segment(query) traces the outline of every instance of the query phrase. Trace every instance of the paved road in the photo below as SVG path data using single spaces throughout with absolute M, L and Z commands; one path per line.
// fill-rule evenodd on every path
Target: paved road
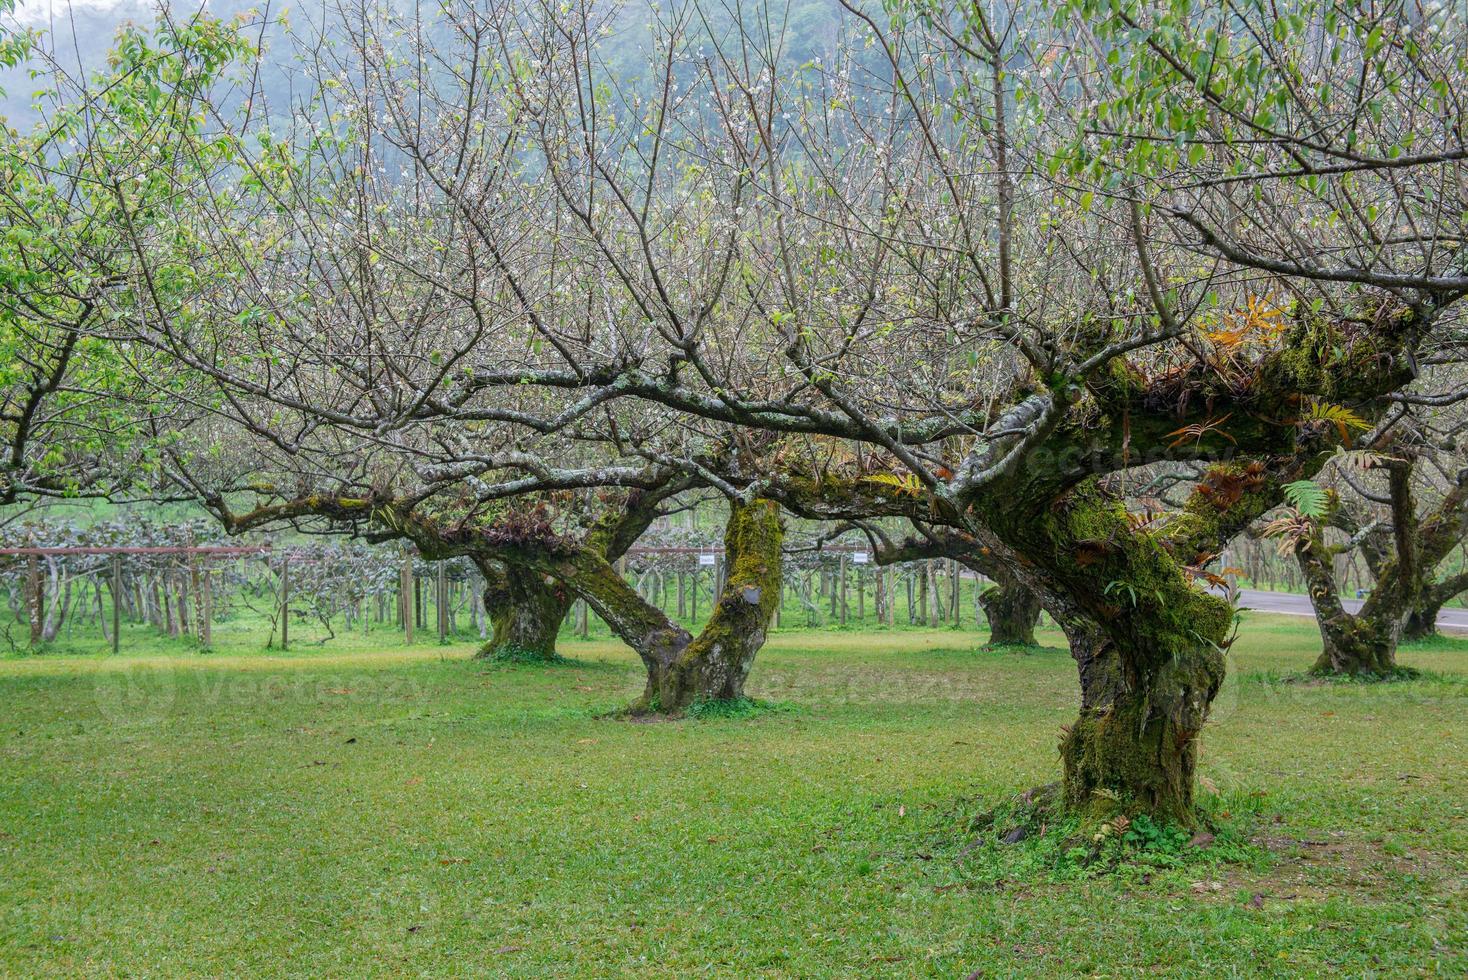
M 1243 589 L 1241 593 L 1240 605 L 1245 608 L 1264 612 L 1313 617 L 1314 613 L 1307 596 L 1290 593 Z M 1443 608 L 1438 618 L 1439 629 L 1468 632 L 1468 609 L 1458 608 Z M 1359 600 L 1350 599 L 1342 601 L 1348 611 L 1356 612 L 1362 604 Z

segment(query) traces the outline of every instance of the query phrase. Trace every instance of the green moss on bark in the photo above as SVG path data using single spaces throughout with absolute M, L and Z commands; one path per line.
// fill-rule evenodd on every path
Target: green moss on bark
M 694 703 L 737 702 L 744 698 L 744 684 L 758 650 L 762 647 L 781 592 L 781 553 L 783 529 L 777 504 L 766 499 L 750 503 L 734 502 L 726 529 L 725 543 L 728 566 L 725 584 L 706 627 L 666 663 L 650 664 L 647 687 L 642 697 L 629 710 L 633 713 L 681 713 Z
M 991 646 L 1038 646 L 1035 631 L 1041 609 L 1039 596 L 1018 582 L 1010 582 L 992 585 L 979 594 L 979 600 L 989 625 Z
M 488 563 L 480 563 L 486 582 L 484 602 L 491 626 L 491 635 L 476 654 L 476 659 L 526 664 L 559 662 L 562 658 L 556 653 L 556 642 L 563 621 L 571 605 L 572 597 L 564 586 L 531 569 L 512 569 L 507 571 Z
M 1233 613 L 1227 602 L 1193 587 L 1162 533 L 1137 530 L 1128 520 L 1122 504 L 1088 480 L 1037 518 L 1002 525 L 1003 536 L 1065 597 L 1072 612 L 1067 628 L 1082 683 L 1082 704 L 1078 720 L 1065 731 L 1060 748 L 1064 772 L 1062 783 L 1065 806 L 1084 816 L 1142 812 L 1184 824 L 1195 822 L 1194 792 L 1198 737 L 1225 672 L 1222 651 L 1232 625 Z

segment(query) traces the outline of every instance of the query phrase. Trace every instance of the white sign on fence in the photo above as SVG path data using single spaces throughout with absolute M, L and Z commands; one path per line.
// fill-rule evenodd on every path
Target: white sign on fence
M 852 554 L 852 561 L 854 564 L 863 565 L 869 563 L 869 553 L 864 551 L 859 551 Z
M 716 562 L 716 557 L 712 554 L 700 554 L 698 557 L 698 564 L 701 566 L 714 566 Z

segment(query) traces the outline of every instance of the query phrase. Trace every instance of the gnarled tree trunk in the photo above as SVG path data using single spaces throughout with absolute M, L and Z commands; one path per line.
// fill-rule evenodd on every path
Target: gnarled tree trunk
M 1035 631 L 1041 609 L 1040 596 L 1016 579 L 1009 579 L 987 587 L 978 597 L 989 626 L 991 646 L 1038 646 Z
M 680 714 L 695 702 L 739 699 L 757 651 L 762 647 L 780 593 L 783 529 L 776 503 L 758 499 L 751 503 L 733 502 L 725 536 L 727 572 L 711 618 L 696 638 L 647 601 L 600 555 L 585 549 L 545 562 L 545 569 L 583 597 L 622 639 L 638 653 L 648 674 L 644 694 L 628 708 L 632 714 Z
M 1324 648 L 1312 667 L 1312 673 L 1331 675 L 1365 677 L 1390 675 L 1398 669 L 1396 661 L 1397 635 L 1388 625 L 1374 623 L 1361 617 L 1344 614 L 1342 618 L 1318 618 Z
M 1018 565 L 1067 634 L 1083 688 L 1079 715 L 1061 739 L 1063 801 L 1067 810 L 1087 818 L 1103 818 L 1117 812 L 1140 813 L 1188 825 L 1197 822 L 1194 796 L 1198 738 L 1224 677 L 1223 645 L 1227 643 L 1233 615 L 1228 603 L 1193 586 L 1162 536 L 1132 528 L 1122 505 L 1088 481 L 1043 514 L 995 522 L 995 535 L 1029 561 Z
M 757 499 L 753 504 L 733 503 L 725 537 L 726 568 L 723 586 L 708 624 L 675 657 L 650 665 L 647 688 L 635 710 L 680 711 L 698 701 L 736 700 L 744 696 L 744 684 L 756 655 L 766 640 L 768 627 L 780 597 L 783 530 L 776 503 Z
M 1410 603 L 1402 593 L 1390 562 L 1379 577 L 1378 585 L 1356 615 L 1348 612 L 1341 601 L 1332 565 L 1333 554 L 1325 544 L 1320 530 L 1313 537 L 1300 541 L 1295 550 L 1297 562 L 1304 576 L 1322 640 L 1322 651 L 1311 669 L 1316 674 L 1370 678 L 1390 675 L 1398 671 L 1396 654 Z
M 1438 636 L 1437 619 L 1445 600 L 1437 601 L 1426 599 L 1410 612 L 1402 630 L 1402 639 L 1410 641 L 1418 641 L 1432 638 Z
M 476 659 L 550 663 L 557 660 L 556 643 L 560 628 L 573 600 L 570 590 L 532 569 L 507 568 L 481 561 L 479 567 L 485 578 L 484 606 L 491 623 L 491 635 L 475 655 Z
M 1401 635 L 1404 640 L 1424 640 L 1438 635 L 1437 619 L 1443 605 L 1468 589 L 1468 572 L 1461 572 L 1444 579 L 1424 586 L 1414 607 L 1408 616 Z
M 1196 740 L 1223 679 L 1222 657 L 1205 645 L 1173 634 L 1166 645 L 1132 648 L 1099 630 L 1086 628 L 1069 636 L 1081 680 L 1082 698 L 1078 719 L 1065 730 L 1060 745 L 1063 774 L 1063 797 L 1068 808 L 1081 814 L 1105 817 L 1116 811 L 1139 811 L 1187 825 L 1195 822 Z M 1171 649 L 1172 656 L 1158 657 L 1162 649 Z

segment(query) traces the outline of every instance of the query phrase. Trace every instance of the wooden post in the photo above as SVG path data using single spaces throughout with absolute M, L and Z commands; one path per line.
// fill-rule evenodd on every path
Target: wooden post
M 956 628 L 961 626 L 961 567 L 956 559 L 950 559 L 950 569 L 952 582 L 951 603 L 953 626 Z
M 865 576 L 864 569 L 859 567 L 856 573 L 857 595 L 857 618 L 859 623 L 864 623 L 865 613 Z
M 187 559 L 183 562 L 174 561 L 174 574 L 172 580 L 175 591 L 175 617 L 178 627 L 177 636 L 186 637 L 192 632 L 192 619 L 189 609 L 191 599 L 189 593 L 189 580 L 186 571 Z
M 27 607 L 30 615 L 29 630 L 29 641 L 32 648 L 38 646 L 42 636 L 44 609 L 44 589 L 40 568 L 39 558 L 33 555 L 29 559 L 27 585 Z
M 112 652 L 116 655 L 120 650 L 120 618 L 121 596 L 121 556 L 114 556 L 112 564 Z
M 941 625 L 943 620 L 943 614 L 941 594 L 939 589 L 937 573 L 937 560 L 930 559 L 927 563 L 928 588 L 927 593 L 930 600 L 931 611 L 929 624 L 935 627 Z
M 447 587 L 445 563 L 439 560 L 437 570 L 436 600 L 439 643 L 443 644 L 447 642 Z
M 839 621 L 842 626 L 847 625 L 847 595 L 848 561 L 847 555 L 843 554 L 840 559 L 839 564 Z
M 188 558 L 189 588 L 191 592 L 194 605 L 195 632 L 197 637 L 204 646 L 208 646 L 207 627 L 203 621 L 205 601 L 203 595 L 203 590 L 198 557 L 196 553 L 190 552 Z M 188 540 L 188 544 L 191 549 L 196 546 L 195 537 L 191 531 Z
M 206 649 L 212 647 L 212 567 L 206 562 L 202 576 L 202 608 L 200 614 L 200 629 L 202 644 Z
M 162 594 L 164 626 L 166 633 L 171 637 L 177 636 L 178 632 L 175 619 L 175 608 L 169 574 L 166 569 L 159 574 L 159 587 Z
M 886 615 L 886 626 L 895 627 L 896 618 L 897 588 L 898 578 L 896 568 L 888 572 L 884 572 L 884 598 L 883 602 Z
M 280 608 L 281 628 L 281 650 L 288 650 L 289 600 L 289 562 L 288 555 L 283 555 L 281 563 L 281 604 Z
M 402 617 L 406 643 L 412 644 L 413 640 L 415 605 L 414 598 L 416 590 L 412 558 L 410 554 L 405 551 L 401 590 L 402 598 Z

